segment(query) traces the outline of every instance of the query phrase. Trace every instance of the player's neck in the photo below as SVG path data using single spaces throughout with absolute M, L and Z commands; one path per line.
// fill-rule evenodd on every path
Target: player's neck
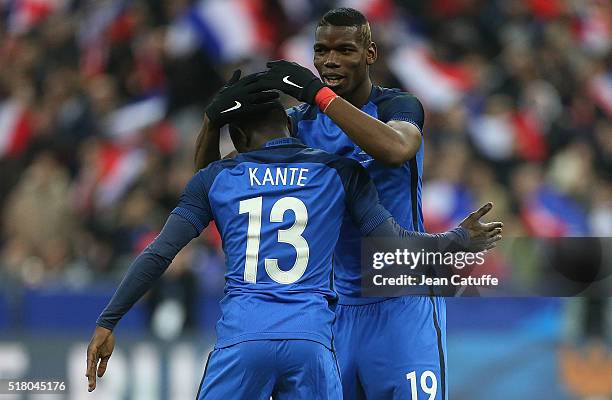
M 372 83 L 369 77 L 353 91 L 341 96 L 350 103 L 356 107 L 359 108 L 366 104 L 370 96 L 372 88 Z
M 264 147 L 265 144 L 272 140 L 289 137 L 288 131 L 279 130 L 277 131 L 270 131 L 263 133 L 263 132 L 254 136 L 249 146 L 253 149 L 258 149 Z

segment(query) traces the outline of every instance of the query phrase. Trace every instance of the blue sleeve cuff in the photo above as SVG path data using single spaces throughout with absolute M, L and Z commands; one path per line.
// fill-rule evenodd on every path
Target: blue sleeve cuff
M 406 116 L 402 116 L 401 114 L 399 115 L 395 115 L 388 121 L 400 121 L 407 122 L 413 125 L 418 129 L 421 134 L 423 134 L 422 130 L 417 122 L 416 122 L 411 118 Z
M 184 218 L 191 223 L 196 230 L 198 234 L 204 230 L 205 226 L 199 218 L 194 213 L 187 209 L 182 207 L 176 207 L 170 214 L 175 214 L 180 216 Z
M 469 247 L 470 239 L 469 233 L 467 229 L 461 227 L 457 227 L 449 231 L 455 233 L 459 238 L 459 240 L 460 246 L 466 249 Z
M 101 317 L 99 317 L 96 322 L 96 325 L 110 330 L 113 331 L 116 325 L 106 320 Z
M 380 205 L 378 205 L 372 216 L 367 219 L 361 226 L 360 229 L 363 236 L 366 236 L 382 223 L 388 219 L 392 217 L 388 210 Z

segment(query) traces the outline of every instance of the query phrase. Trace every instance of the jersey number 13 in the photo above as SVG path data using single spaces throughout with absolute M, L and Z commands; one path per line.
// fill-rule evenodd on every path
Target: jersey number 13
M 284 197 L 275 202 L 271 210 L 269 218 L 270 222 L 283 222 L 284 215 L 287 210 L 292 210 L 295 215 L 295 222 L 289 229 L 278 229 L 278 242 L 290 244 L 295 248 L 297 256 L 294 264 L 289 270 L 281 270 L 277 258 L 265 258 L 265 269 L 270 278 L 281 284 L 292 284 L 301 278 L 305 271 L 309 260 L 309 246 L 302 234 L 308 222 L 308 212 L 306 206 L 300 199 L 293 197 Z M 259 253 L 262 217 L 262 196 L 239 201 L 239 214 L 248 213 L 249 217 L 247 237 L 245 270 L 243 279 L 247 282 L 256 283 Z

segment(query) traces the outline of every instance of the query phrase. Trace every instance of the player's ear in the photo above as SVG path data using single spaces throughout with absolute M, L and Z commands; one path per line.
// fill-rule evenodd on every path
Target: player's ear
M 371 41 L 366 50 L 366 63 L 368 66 L 373 64 L 376 62 L 377 58 L 377 47 L 375 42 Z

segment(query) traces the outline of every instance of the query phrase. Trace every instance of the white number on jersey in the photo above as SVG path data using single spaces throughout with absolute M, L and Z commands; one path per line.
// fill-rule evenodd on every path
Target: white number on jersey
M 288 229 L 279 229 L 277 241 L 290 244 L 295 248 L 297 256 L 294 265 L 288 270 L 282 270 L 278 264 L 278 259 L 270 258 L 265 259 L 265 269 L 271 279 L 282 284 L 290 284 L 295 282 L 303 276 L 309 260 L 309 245 L 302 235 L 308 222 L 308 212 L 306 206 L 300 199 L 293 197 L 284 197 L 275 202 L 270 212 L 270 222 L 283 222 L 285 212 L 289 210 L 293 211 L 295 215 L 295 223 Z M 239 214 L 248 213 L 249 217 L 246 248 L 244 278 L 246 282 L 256 283 L 261 230 L 262 196 L 239 201 Z

